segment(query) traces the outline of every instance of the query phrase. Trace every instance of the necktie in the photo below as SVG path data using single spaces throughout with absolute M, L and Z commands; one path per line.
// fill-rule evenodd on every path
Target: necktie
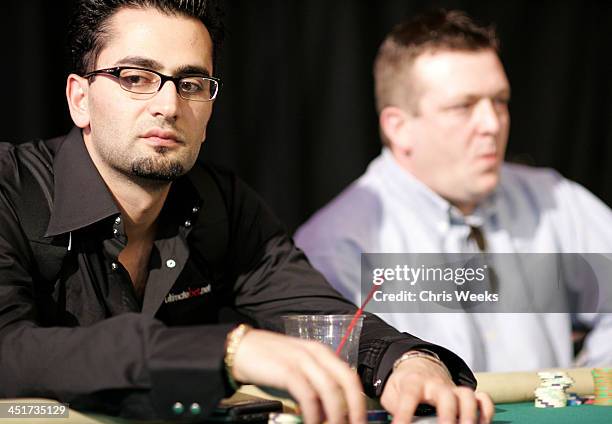
M 482 259 L 480 263 L 487 266 L 487 279 L 482 283 L 485 283 L 485 288 L 494 293 L 498 293 L 499 287 L 499 281 L 494 268 L 489 262 L 488 255 L 482 255 Z M 484 254 L 488 253 L 486 240 L 482 231 L 479 227 L 474 226 L 470 226 L 470 233 L 467 238 L 474 241 L 478 247 L 479 251 Z
M 472 240 L 477 244 L 478 248 L 482 253 L 486 253 L 487 251 L 486 241 L 480 227 L 470 226 L 470 233 L 467 238 Z

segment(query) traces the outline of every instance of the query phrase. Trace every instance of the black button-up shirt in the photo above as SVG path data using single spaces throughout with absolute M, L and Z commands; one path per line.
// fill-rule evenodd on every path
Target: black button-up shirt
M 72 407 L 140 418 L 173 417 L 172 406 L 177 400 L 187 406 L 197 402 L 207 416 L 220 398 L 230 393 L 223 367 L 225 335 L 240 321 L 248 321 L 261 328 L 282 332 L 281 316 L 291 314 L 353 314 L 357 308 L 332 289 L 317 271 L 312 268 L 259 197 L 231 173 L 200 164 L 174 182 L 160 215 L 157 233 L 148 266 L 149 273 L 144 293 L 138 294 L 118 256 L 127 243 L 121 212 L 86 151 L 80 130 L 76 128 L 65 137 L 14 146 L 0 143 L 0 397 L 43 396 L 71 403 Z M 425 348 L 436 352 L 444 360 L 458 384 L 475 386 L 475 379 L 463 361 L 450 352 L 409 335 L 400 333 L 373 316 L 367 316 L 362 330 L 358 369 L 367 394 L 379 395 L 395 359 L 408 349 Z

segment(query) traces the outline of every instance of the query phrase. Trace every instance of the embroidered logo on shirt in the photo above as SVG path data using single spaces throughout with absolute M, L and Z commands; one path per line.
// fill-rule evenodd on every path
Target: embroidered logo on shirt
M 198 297 L 210 292 L 211 292 L 211 285 L 209 284 L 206 286 L 195 288 L 190 287 L 186 290 L 180 293 L 175 294 L 171 293 L 166 296 L 164 303 L 170 303 L 174 302 L 188 299 L 194 297 Z

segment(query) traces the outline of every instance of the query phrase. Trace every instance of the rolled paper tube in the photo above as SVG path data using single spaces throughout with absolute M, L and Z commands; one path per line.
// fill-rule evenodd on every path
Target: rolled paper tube
M 241 396 L 247 396 L 265 399 L 282 401 L 283 407 L 283 412 L 292 413 L 299 413 L 299 408 L 297 403 L 292 399 L 288 393 L 279 390 L 275 390 L 268 388 L 262 388 L 252 385 L 243 385 L 231 399 L 236 400 L 241 398 Z M 366 401 L 366 406 L 368 410 L 378 410 L 383 409 L 380 403 L 377 399 L 368 398 L 364 393 L 363 395 Z M 57 424 L 61 423 L 53 423 Z
M 239 389 L 230 399 L 234 400 L 241 399 L 241 396 L 249 396 L 264 399 L 281 401 L 283 405 L 283 412 L 288 413 L 299 413 L 298 404 L 291 398 L 290 394 L 284 391 L 280 390 L 263 387 L 262 388 L 252 385 L 242 385 Z
M 591 373 L 591 368 L 584 368 L 562 369 L 545 369 L 526 372 L 493 372 L 475 373 L 478 385 L 476 390 L 488 393 L 495 403 L 503 403 L 524 402 L 534 400 L 534 390 L 540 386 L 541 381 L 537 372 L 546 371 L 561 371 L 565 372 L 574 380 L 574 384 L 567 389 L 567 392 L 576 393 L 581 396 L 588 395 L 592 395 L 594 391 L 593 379 Z

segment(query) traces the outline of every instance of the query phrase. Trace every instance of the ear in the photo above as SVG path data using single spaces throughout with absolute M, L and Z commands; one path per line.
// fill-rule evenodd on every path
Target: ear
M 70 74 L 67 79 L 66 88 L 66 97 L 71 117 L 76 126 L 83 129 L 90 125 L 90 117 L 88 107 L 88 93 L 89 85 L 87 79 L 74 74 Z
M 380 112 L 379 119 L 379 123 L 381 131 L 388 141 L 392 149 L 401 151 L 405 153 L 410 153 L 414 138 L 411 133 L 412 123 L 413 118 L 407 111 L 395 106 L 387 106 Z

